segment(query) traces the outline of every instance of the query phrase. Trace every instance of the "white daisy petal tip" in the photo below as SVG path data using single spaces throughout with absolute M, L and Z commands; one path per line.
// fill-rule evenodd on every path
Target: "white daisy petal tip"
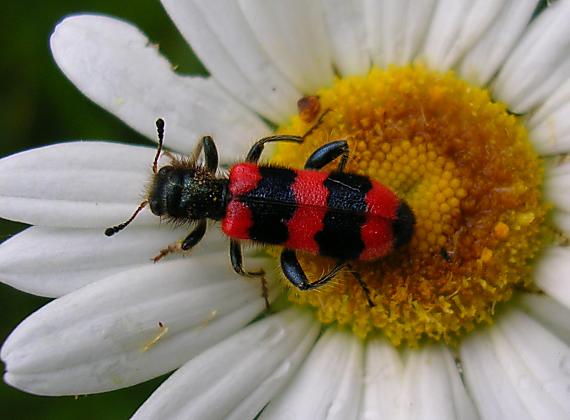
M 244 143 L 263 136 L 269 131 L 266 125 L 260 118 L 231 96 L 213 79 L 177 75 L 171 65 L 141 31 L 133 25 L 118 19 L 100 15 L 76 15 L 65 19 L 58 24 L 50 42 L 55 61 L 67 77 L 89 98 L 139 132 L 152 140 L 156 139 L 155 119 L 162 117 L 166 123 L 165 146 L 188 153 L 193 150 L 195 142 L 204 135 L 212 135 L 221 146 L 220 153 L 224 160 L 231 160 L 244 149 Z
M 155 153 L 152 148 L 105 142 L 71 142 L 37 148 L 0 159 L 0 217 L 30 224 L 57 227 L 106 227 L 117 223 L 117 218 L 127 217 L 143 198 L 144 189 L 151 175 L 150 166 Z M 157 219 L 151 215 L 149 210 L 144 210 L 134 224 L 157 224 Z
M 230 271 L 219 267 L 221 254 L 211 254 L 201 258 L 171 261 L 124 271 L 80 289 L 50 303 L 22 322 L 4 343 L 1 352 L 11 383 L 29 392 L 45 395 L 70 395 L 101 392 L 129 386 L 158 376 L 178 367 L 195 355 L 243 327 L 264 309 L 265 304 L 260 294 L 259 285 L 239 279 Z M 166 278 L 168 282 L 156 282 Z

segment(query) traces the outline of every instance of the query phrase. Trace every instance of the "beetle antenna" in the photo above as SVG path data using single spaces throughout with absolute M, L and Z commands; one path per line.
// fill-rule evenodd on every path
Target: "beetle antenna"
M 146 200 L 141 203 L 137 209 L 133 214 L 127 221 L 115 226 L 106 229 L 105 231 L 105 235 L 109 237 L 113 235 L 122 230 L 132 222 L 135 218 L 144 208 L 148 203 Z
M 161 118 L 160 118 L 156 120 L 156 125 L 158 136 L 158 147 L 156 155 L 154 159 L 153 166 L 153 173 L 156 174 L 157 172 L 158 161 L 160 156 L 163 144 L 164 134 L 164 130 L 165 124 L 163 119 Z

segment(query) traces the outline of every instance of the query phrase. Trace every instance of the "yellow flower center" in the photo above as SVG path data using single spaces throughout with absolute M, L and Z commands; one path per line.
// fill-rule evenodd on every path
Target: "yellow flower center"
M 545 217 L 548 209 L 541 196 L 542 164 L 529 143 L 526 130 L 515 116 L 509 114 L 504 104 L 492 101 L 487 91 L 469 85 L 450 72 L 443 74 L 412 66 L 385 70 L 374 69 L 368 76 L 339 79 L 333 87 L 318 92 L 323 117 L 319 120 L 313 101 L 278 132 L 302 135 L 316 124 L 302 145 L 280 144 L 272 161 L 294 167 L 302 167 L 307 157 L 318 147 L 333 140 L 346 139 L 350 146 L 350 158 L 346 170 L 369 176 L 389 187 L 410 205 L 417 219 L 412 242 L 384 258 L 371 262 L 352 262 L 352 269 L 358 271 L 370 290 L 370 297 L 376 306 L 370 306 L 362 289 L 351 273 L 345 270 L 325 286 L 309 293 L 289 288 L 289 299 L 296 304 L 314 306 L 321 322 L 348 325 L 361 337 L 373 332 L 381 332 L 396 345 L 403 343 L 414 345 L 423 337 L 450 342 L 479 323 L 491 321 L 496 304 L 509 300 L 516 289 L 530 287 L 531 263 L 545 242 Z M 315 281 L 335 263 L 325 258 L 298 252 L 300 262 L 310 281 Z M 339 161 L 330 164 L 323 170 L 334 170 Z

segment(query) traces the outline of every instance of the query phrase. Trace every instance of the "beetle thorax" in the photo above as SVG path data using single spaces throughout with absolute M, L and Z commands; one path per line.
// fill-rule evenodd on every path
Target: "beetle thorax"
M 180 220 L 185 219 L 196 220 L 207 218 L 218 220 L 222 218 L 225 212 L 225 200 L 227 180 L 219 179 L 201 167 L 194 167 L 182 168 L 171 166 L 163 166 L 154 177 L 148 198 L 151 210 L 156 216 L 164 216 Z

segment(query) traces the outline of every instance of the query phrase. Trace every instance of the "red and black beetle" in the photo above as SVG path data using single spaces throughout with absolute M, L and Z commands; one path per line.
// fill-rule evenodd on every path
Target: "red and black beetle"
M 233 165 L 227 177 L 216 177 L 218 165 L 217 149 L 211 136 L 204 137 L 199 144 L 196 156 L 204 150 L 204 165 L 197 164 L 196 159 L 179 161 L 174 159 L 172 163 L 157 170 L 157 163 L 161 150 L 165 123 L 159 118 L 157 125 L 159 136 L 159 146 L 153 165 L 154 177 L 147 201 L 143 202 L 128 221 L 106 230 L 105 235 L 110 236 L 126 227 L 148 203 L 153 214 L 179 222 L 193 222 L 197 224 L 184 240 L 161 251 L 155 261 L 172 252 L 189 250 L 201 240 L 206 231 L 207 219 L 221 221 L 222 230 L 230 239 L 230 257 L 233 268 L 238 274 L 250 277 L 263 276 L 264 272 L 248 272 L 243 267 L 240 240 L 250 240 L 258 243 L 284 246 L 279 262 L 286 278 L 300 290 L 311 290 L 323 285 L 351 261 L 370 261 L 386 256 L 396 248 L 409 242 L 414 232 L 415 217 L 409 206 L 387 187 L 368 177 L 344 171 L 349 155 L 348 143 L 343 140 L 330 142 L 317 149 L 307 160 L 302 170 L 257 163 L 266 143 L 282 141 L 301 143 L 304 137 L 288 135 L 278 135 L 262 138 L 251 147 L 244 162 Z M 337 262 L 332 270 L 313 282 L 309 281 L 296 256 L 297 250 L 333 258 Z M 330 172 L 319 171 L 322 167 L 340 157 L 337 170 Z M 360 277 L 356 275 L 369 300 L 368 289 Z

